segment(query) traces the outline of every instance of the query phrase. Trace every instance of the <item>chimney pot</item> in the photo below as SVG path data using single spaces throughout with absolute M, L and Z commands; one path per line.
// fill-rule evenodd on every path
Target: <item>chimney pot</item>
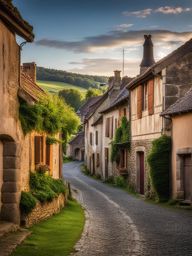
M 23 63 L 22 70 L 23 72 L 30 76 L 30 77 L 35 84 L 36 82 L 36 63 L 34 62 L 30 62 L 32 63 Z
M 144 41 L 143 48 L 143 57 L 142 61 L 140 65 L 140 73 L 142 73 L 148 68 L 154 64 L 155 62 L 153 54 L 153 44 L 151 38 L 153 37 L 150 35 L 144 35 L 145 43 Z

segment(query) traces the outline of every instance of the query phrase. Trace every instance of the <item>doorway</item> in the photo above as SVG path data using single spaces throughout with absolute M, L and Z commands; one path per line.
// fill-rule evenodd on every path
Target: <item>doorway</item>
M 184 180 L 184 199 L 187 200 L 192 201 L 192 156 L 191 154 L 187 154 L 183 156 L 183 166 L 184 176 L 183 174 Z
M 144 152 L 143 153 L 142 151 L 137 153 L 138 155 L 138 172 L 137 170 L 138 178 L 138 192 L 143 195 L 144 193 L 144 183 L 145 185 L 144 178 L 145 167 L 144 160 Z
M 105 179 L 108 179 L 108 171 L 109 165 L 108 167 L 109 161 L 109 149 L 107 148 L 105 148 Z

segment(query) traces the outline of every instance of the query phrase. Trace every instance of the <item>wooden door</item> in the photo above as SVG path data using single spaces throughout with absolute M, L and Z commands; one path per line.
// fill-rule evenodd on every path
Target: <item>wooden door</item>
M 0 140 L 0 213 L 1 211 L 1 203 L 2 205 L 1 201 L 2 203 L 1 194 L 1 190 L 3 182 L 3 144 Z
M 105 179 L 108 179 L 108 169 L 109 155 L 109 149 L 107 148 L 105 148 Z
M 184 158 L 184 194 L 185 200 L 190 200 L 191 202 L 192 198 L 192 156 L 190 155 L 185 155 Z
M 144 152 L 139 152 L 139 169 L 140 173 L 139 174 L 140 186 L 139 190 L 140 188 L 140 194 L 144 194 Z

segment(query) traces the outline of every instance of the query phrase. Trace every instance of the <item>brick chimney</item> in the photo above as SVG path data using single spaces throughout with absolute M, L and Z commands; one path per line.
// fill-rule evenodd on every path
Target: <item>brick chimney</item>
M 114 72 L 114 82 L 113 87 L 117 89 L 119 89 L 121 84 L 121 74 L 120 76 L 121 72 L 122 71 L 116 70 Z
M 33 63 L 23 63 L 22 70 L 23 72 L 30 76 L 30 77 L 35 84 L 36 82 L 36 66 L 35 62 L 31 62 Z
M 143 57 L 142 61 L 140 65 L 140 73 L 142 73 L 148 68 L 155 63 L 154 57 L 153 54 L 153 44 L 151 38 L 153 37 L 150 35 L 144 35 L 145 43 L 144 41 L 143 48 Z

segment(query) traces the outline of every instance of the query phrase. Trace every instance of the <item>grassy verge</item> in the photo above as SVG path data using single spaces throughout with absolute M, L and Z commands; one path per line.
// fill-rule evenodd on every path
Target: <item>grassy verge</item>
M 76 243 L 79 239 L 83 230 L 85 219 L 83 210 L 79 204 L 75 201 L 69 201 L 66 207 L 60 213 L 45 221 L 30 228 L 32 235 L 25 240 L 23 244 L 18 247 L 15 252 L 13 252 L 12 256 L 52 256 L 56 255 L 63 256 L 69 255 L 73 250 Z
M 70 157 L 68 157 L 64 156 L 63 159 L 63 163 L 68 163 L 73 161 L 74 160 Z

